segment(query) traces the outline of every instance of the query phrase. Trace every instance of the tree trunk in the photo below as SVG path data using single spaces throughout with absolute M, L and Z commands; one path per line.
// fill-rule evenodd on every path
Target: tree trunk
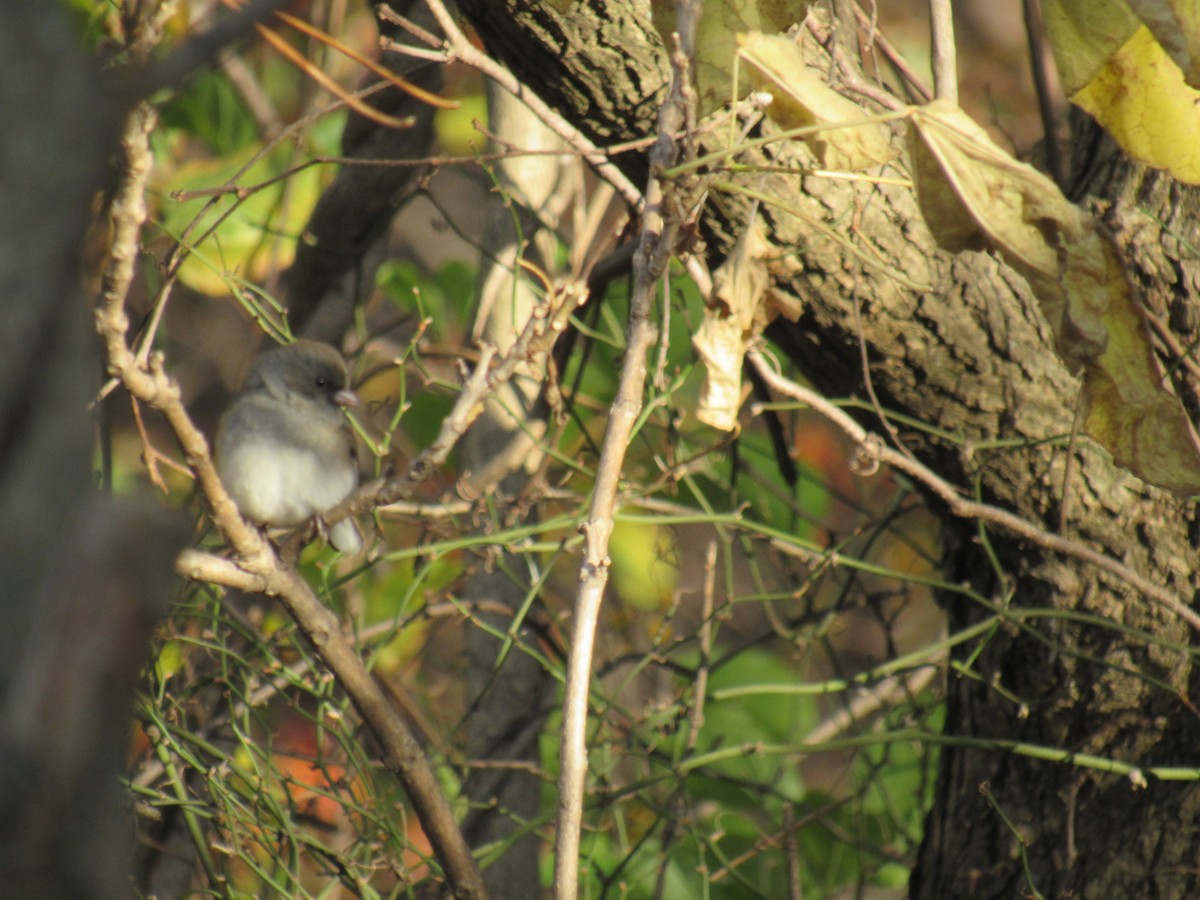
M 872 386 L 882 406 L 929 424 L 930 430 L 902 433 L 903 443 L 917 458 L 963 490 L 1057 532 L 1114 558 L 1190 603 L 1196 587 L 1195 507 L 1141 482 L 1085 438 L 1076 442 L 1068 480 L 1065 437 L 1074 429 L 1079 384 L 1058 359 L 1047 322 L 1024 280 L 989 252 L 941 252 L 922 220 L 911 188 L 757 171 L 723 177 L 776 199 L 758 209 L 777 251 L 773 286 L 804 304 L 799 323 L 775 323 L 768 336 L 823 389 L 835 395 L 866 394 L 861 351 L 865 349 Z M 946 736 L 1020 741 L 1142 765 L 1186 765 L 1194 760 L 1200 726 L 1187 698 L 1195 686 L 1187 629 L 1176 617 L 1109 575 L 992 528 L 986 534 L 999 565 L 993 565 L 979 542 L 979 525 L 945 515 L 948 574 L 998 604 L 1011 597 L 1023 611 L 1009 629 L 993 634 L 970 664 L 973 677 L 952 678 L 948 693 Z M 913 897 L 1013 897 L 1035 888 L 1048 897 L 1189 897 L 1197 892 L 1200 790 L 1189 781 L 1136 784 L 1126 777 L 989 749 L 943 748 L 937 793 L 911 889 Z M 465 0 L 460 4 L 489 50 L 600 145 L 652 134 L 653 110 L 666 77 L 666 55 L 646 3 L 558 4 Z M 1147 305 L 1177 327 L 1194 326 L 1196 282 L 1195 192 L 1109 156 L 1082 159 L 1075 192 L 1103 209 Z M 752 206 L 742 195 L 713 191 L 700 219 L 709 266 L 718 265 L 745 226 Z M 784 142 L 740 153 L 737 162 L 751 166 L 813 164 L 804 147 Z M 945 598 L 952 626 L 961 627 L 989 613 L 956 596 Z M 837 230 L 882 263 L 869 266 L 813 224 Z M 896 158 L 883 174 L 907 177 L 907 162 L 896 125 Z M 637 180 L 644 160 L 625 153 L 614 160 Z M 904 288 L 890 272 L 933 287 L 926 292 Z M 881 432 L 877 417 L 864 414 L 864 425 Z
M 990 752 L 955 750 L 943 752 L 936 805 L 929 815 L 920 866 L 913 879 L 913 897 L 971 896 L 1004 898 L 1028 889 L 1017 859 L 1017 836 L 989 808 L 980 792 L 985 785 L 1025 839 L 1033 884 L 1046 896 L 1109 897 L 1180 897 L 1196 895 L 1197 822 L 1200 793 L 1192 782 L 1150 781 L 1144 788 L 1125 776 L 1103 775 Z M 1189 654 L 1154 642 L 1190 640 L 1180 623 L 1096 572 L 1068 561 L 1044 558 L 1017 544 L 1002 555 L 1023 604 L 1094 614 L 1149 633 L 1144 639 L 1048 618 L 1035 634 L 1010 636 L 986 649 L 981 675 L 998 678 L 1030 707 L 1027 719 L 1014 716 L 982 682 L 955 680 L 949 693 L 948 732 L 976 736 L 1002 736 L 1126 761 L 1138 766 L 1191 764 L 1197 737 L 1197 718 L 1186 699 L 1194 695 L 1196 675 Z M 1074 193 L 1101 211 L 1149 313 L 1184 327 L 1179 340 L 1190 343 L 1197 306 L 1195 249 L 1198 192 L 1126 159 L 1081 115 L 1075 123 L 1075 144 L 1090 151 L 1076 156 Z M 1191 601 L 1196 589 L 1195 505 L 1167 497 L 1115 469 L 1102 451 L 1086 449 L 1068 493 L 1068 531 Z M 1195 389 L 1180 383 L 1185 403 Z
M 6 896 L 67 900 L 116 900 L 130 894 L 125 862 L 130 849 L 131 820 L 119 779 L 129 741 L 128 716 L 137 678 L 163 598 L 172 588 L 172 562 L 189 531 L 174 511 L 126 497 L 114 502 L 93 488 L 94 423 L 84 410 L 100 383 L 101 365 L 91 343 L 83 303 L 83 247 L 90 207 L 105 184 L 105 164 L 119 106 L 104 94 L 99 73 L 80 48 L 78 25 L 61 5 L 20 0 L 5 5 L 5 23 L 0 32 L 0 107 L 6 112 L 0 137 L 0 299 L 4 322 L 0 343 L 0 580 L 0 881 Z M 97 231 L 88 250 L 94 254 L 101 235 Z

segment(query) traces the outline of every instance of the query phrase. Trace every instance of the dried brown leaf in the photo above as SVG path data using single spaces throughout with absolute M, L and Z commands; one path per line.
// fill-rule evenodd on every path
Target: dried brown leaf
M 707 310 L 703 321 L 693 338 L 693 344 L 705 367 L 705 384 L 696 410 L 697 419 L 713 427 L 727 431 L 735 429 L 742 396 L 741 380 L 742 364 L 748 342 L 758 335 L 778 310 L 778 304 L 768 302 L 769 275 L 766 262 L 770 247 L 759 224 L 754 221 L 742 235 L 732 253 L 713 275 L 713 306 Z

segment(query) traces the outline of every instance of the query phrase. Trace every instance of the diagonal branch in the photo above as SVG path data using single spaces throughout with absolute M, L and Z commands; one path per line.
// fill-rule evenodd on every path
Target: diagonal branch
M 817 393 L 781 376 L 759 349 L 751 349 L 746 356 L 768 385 L 776 391 L 808 405 L 836 425 L 859 446 L 859 452 L 872 464 L 886 464 L 915 478 L 940 498 L 954 516 L 991 523 L 1046 550 L 1081 560 L 1111 574 L 1182 619 L 1200 631 L 1200 616 L 1171 591 L 1153 583 L 1120 562 L 1083 544 L 1052 533 L 1019 516 L 998 507 L 964 498 L 950 483 L 910 456 L 886 446 L 881 438 L 868 432 L 846 413 Z
M 519 99 L 548 127 L 573 149 L 577 151 L 631 206 L 638 208 L 642 201 L 641 193 L 617 167 L 586 137 L 526 86 L 520 82 L 512 72 L 476 48 L 457 26 L 441 0 L 428 0 L 428 5 L 445 33 L 449 50 L 453 57 L 469 65 L 496 82 Z

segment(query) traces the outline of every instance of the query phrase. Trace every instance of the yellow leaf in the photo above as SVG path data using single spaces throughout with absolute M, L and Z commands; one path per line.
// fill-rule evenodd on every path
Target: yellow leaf
M 1147 481 L 1185 495 L 1200 494 L 1200 448 L 1187 415 L 1177 398 L 1168 390 L 1149 341 L 1142 318 L 1130 298 L 1128 282 L 1113 249 L 1105 242 L 1104 246 L 1109 264 L 1109 283 L 1105 286 L 1111 299 L 1102 318 L 1110 340 L 1103 354 L 1088 363 L 1084 377 L 1087 433 L 1112 453 L 1115 460 Z
M 674 595 L 679 578 L 676 547 L 671 533 L 668 529 L 648 524 L 618 521 L 610 538 L 609 552 L 612 562 L 611 573 L 612 583 L 624 603 L 641 610 L 655 610 L 669 603 Z
M 1107 62 L 1090 82 L 1071 97 L 1072 101 L 1094 116 L 1128 154 L 1153 167 L 1167 169 L 1179 180 L 1200 185 L 1200 93 L 1186 84 L 1182 72 L 1157 42 L 1147 27 L 1139 29 Z
M 198 161 L 173 171 L 170 183 L 160 187 L 169 196 L 160 203 L 164 229 L 179 238 L 198 216 L 201 220 L 186 239 L 194 243 L 215 226 L 214 231 L 193 247 L 180 269 L 180 279 L 192 289 L 211 296 L 229 295 L 228 276 L 250 281 L 262 280 L 272 268 L 282 269 L 291 263 L 295 250 L 295 236 L 301 232 L 319 196 L 321 181 L 320 167 L 310 166 L 283 180 L 274 181 L 292 161 L 289 148 L 283 146 L 255 161 L 244 174 L 241 170 L 261 149 L 254 145 L 229 156 Z M 215 200 L 209 194 L 234 179 L 246 195 L 239 198 L 237 188 L 217 195 Z M 177 193 L 199 192 L 198 196 L 180 202 L 173 197 Z
M 731 431 L 737 426 L 738 414 L 741 404 L 741 370 L 746 347 L 746 336 L 732 320 L 721 318 L 710 311 L 693 336 L 693 345 L 704 367 L 704 382 L 695 415 L 700 422 L 723 431 Z
M 865 113 L 861 108 L 829 87 L 824 78 L 805 63 L 802 50 L 795 40 L 785 36 L 751 33 L 739 36 L 740 55 L 747 64 L 751 81 L 757 89 L 768 92 L 773 98 L 765 113 L 784 130 L 826 124 L 834 125 L 864 119 Z M 844 171 L 853 171 L 884 163 L 893 156 L 886 126 L 875 121 L 847 127 L 835 127 L 817 132 L 805 140 L 823 167 Z
M 735 93 L 739 98 L 746 94 L 739 83 L 736 93 L 732 81 L 733 63 L 737 49 L 736 37 L 740 33 L 750 31 L 769 31 L 782 32 L 804 19 L 811 0 L 798 3 L 793 0 L 706 0 L 696 36 L 696 50 L 693 65 L 699 103 L 699 116 L 705 116 L 729 103 Z M 676 29 L 675 0 L 651 0 L 650 6 L 655 27 L 668 50 L 673 49 L 672 34 Z
M 1130 0 L 1130 5 L 1137 16 L 1151 31 L 1161 46 L 1181 69 L 1187 83 L 1194 87 L 1200 87 L 1200 5 L 1193 0 Z

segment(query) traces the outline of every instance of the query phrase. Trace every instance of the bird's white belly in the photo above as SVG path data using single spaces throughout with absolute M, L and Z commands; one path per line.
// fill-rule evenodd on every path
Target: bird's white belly
M 314 454 L 303 449 L 264 442 L 251 442 L 235 450 L 221 462 L 222 479 L 243 514 L 254 521 L 281 527 L 293 527 L 329 510 L 348 495 L 356 485 L 356 473 L 350 460 L 335 466 L 323 466 Z

